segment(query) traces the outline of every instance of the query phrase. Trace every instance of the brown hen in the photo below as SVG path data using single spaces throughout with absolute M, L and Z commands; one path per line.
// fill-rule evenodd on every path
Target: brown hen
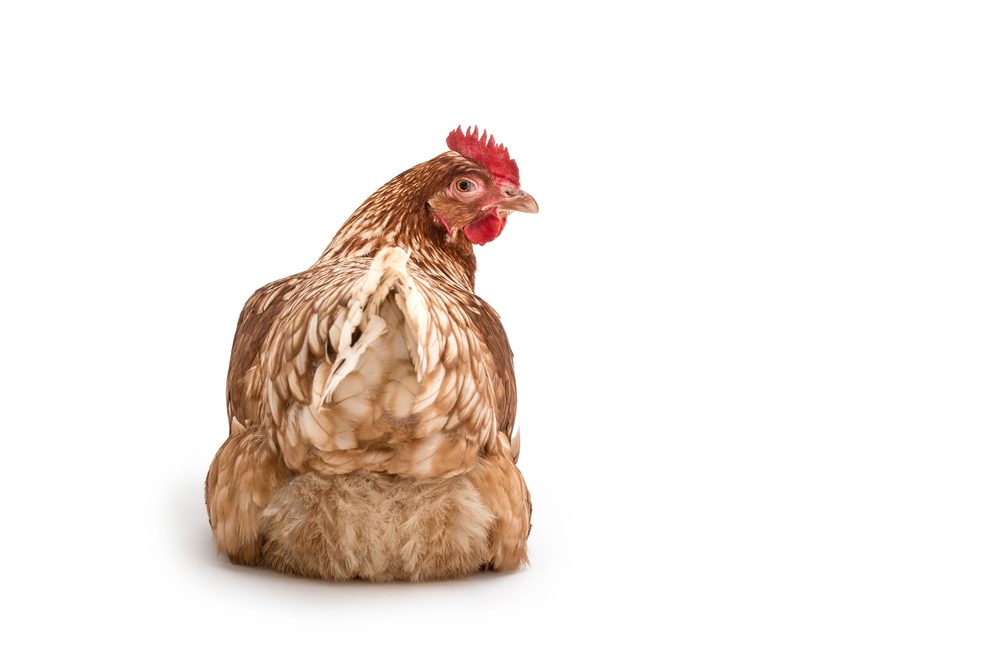
M 473 292 L 476 263 L 472 245 L 487 243 L 501 234 L 510 211 L 537 212 L 535 200 L 520 189 L 517 165 L 492 137 L 458 128 L 447 137 L 450 150 L 397 176 L 369 197 L 341 228 L 318 261 L 309 269 L 257 290 L 242 310 L 234 340 L 227 387 L 230 434 L 212 462 L 206 482 L 206 503 L 217 546 L 235 563 L 264 565 L 285 572 L 330 579 L 419 580 L 461 576 L 480 569 L 514 570 L 525 564 L 531 509 L 528 491 L 516 464 L 520 439 L 514 431 L 516 391 L 509 343 L 496 312 Z

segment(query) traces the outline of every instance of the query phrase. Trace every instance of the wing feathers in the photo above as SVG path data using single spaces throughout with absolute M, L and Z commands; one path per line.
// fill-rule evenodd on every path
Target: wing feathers
M 492 348 L 486 344 L 469 318 L 483 315 L 480 302 L 471 294 L 427 276 L 411 263 L 408 253 L 400 248 L 385 248 L 372 258 L 356 258 L 331 266 L 319 266 L 261 294 L 273 322 L 248 373 L 247 387 L 260 396 L 258 418 L 274 437 L 287 465 L 294 470 L 314 469 L 331 475 L 364 469 L 423 478 L 449 476 L 470 469 L 480 450 L 496 448 L 495 379 L 490 376 Z

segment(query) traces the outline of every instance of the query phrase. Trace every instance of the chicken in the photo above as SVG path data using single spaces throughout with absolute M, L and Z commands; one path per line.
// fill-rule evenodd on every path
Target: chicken
M 287 573 L 330 579 L 419 580 L 459 577 L 481 569 L 514 570 L 525 564 L 531 509 L 529 495 L 518 467 L 519 435 L 514 431 L 516 392 L 510 347 L 496 311 L 474 293 L 475 256 L 472 247 L 498 238 L 511 211 L 538 212 L 536 200 L 520 189 L 518 167 L 505 148 L 484 132 L 457 128 L 446 138 L 449 150 L 400 174 L 371 195 L 349 218 L 311 269 L 259 288 L 246 303 L 237 327 L 226 385 L 230 434 L 212 461 L 206 481 L 206 504 L 216 544 L 234 563 L 263 565 Z

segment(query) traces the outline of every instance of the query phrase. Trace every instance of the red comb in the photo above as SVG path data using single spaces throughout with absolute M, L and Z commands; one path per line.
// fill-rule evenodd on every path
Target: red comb
M 478 162 L 484 166 L 498 179 L 509 181 L 515 186 L 519 186 L 519 172 L 516 162 L 510 158 L 508 150 L 501 144 L 497 144 L 492 135 L 488 136 L 485 130 L 479 135 L 478 126 L 468 129 L 464 134 L 460 126 L 448 135 L 447 140 L 448 148 L 459 153 L 467 158 Z

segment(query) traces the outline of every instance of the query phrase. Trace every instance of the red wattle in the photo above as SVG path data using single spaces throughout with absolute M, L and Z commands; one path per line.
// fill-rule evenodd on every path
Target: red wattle
M 478 245 L 483 245 L 497 238 L 505 227 L 506 219 L 493 214 L 468 225 L 462 229 L 469 241 Z

